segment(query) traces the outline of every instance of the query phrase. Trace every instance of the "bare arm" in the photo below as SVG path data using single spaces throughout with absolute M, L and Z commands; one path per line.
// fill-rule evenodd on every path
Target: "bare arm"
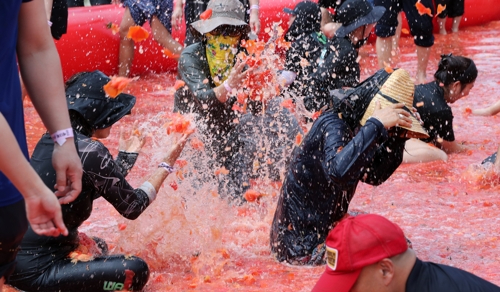
M 468 148 L 462 144 L 458 143 L 456 140 L 451 142 L 449 141 L 442 141 L 440 144 L 440 148 L 447 153 L 459 153 L 467 150 Z
M 500 112 L 500 100 L 498 101 L 492 105 L 486 108 L 480 109 L 476 109 L 472 110 L 472 114 L 482 116 L 490 116 L 495 115 Z
M 174 29 L 179 30 L 180 28 L 183 16 L 183 0 L 175 0 L 173 11 L 172 15 L 171 24 Z
M 167 163 L 168 165 L 173 166 L 180 155 L 187 141 L 189 136 L 191 133 L 183 134 L 179 140 L 173 145 L 164 158 L 163 161 Z M 170 173 L 163 168 L 159 168 L 154 171 L 150 178 L 147 181 L 155 188 L 156 192 L 158 192 L 163 182 Z
M 49 236 L 57 236 L 61 234 L 67 235 L 68 232 L 62 219 L 62 215 L 60 205 L 54 193 L 48 189 L 24 156 L 7 122 L 2 114 L 0 114 L 0 139 L 4 144 L 1 149 L 0 154 L 0 171 L 5 174 L 22 195 L 25 199 L 27 217 L 33 229 L 37 234 Z
M 259 16 L 260 6 L 259 8 L 259 9 L 251 9 L 250 12 L 249 22 L 251 30 L 256 34 L 257 34 L 260 32 L 261 26 Z M 249 3 L 250 4 L 250 8 L 254 5 L 255 5 L 259 6 L 259 0 L 250 0 Z
M 52 9 L 53 4 L 53 0 L 44 0 L 45 4 L 45 11 L 47 16 L 47 20 L 49 20 L 50 21 Z
M 51 36 L 45 13 L 44 2 L 40 0 L 22 3 L 19 15 L 19 27 L 17 49 L 17 54 L 22 78 L 34 105 L 44 124 L 51 134 L 59 130 L 71 128 L 64 89 L 61 66 L 58 54 Z M 61 203 L 68 203 L 75 199 L 80 192 L 81 188 L 82 169 L 80 160 L 77 154 L 73 138 L 68 138 L 66 142 L 61 146 L 56 143 L 53 156 L 53 164 L 57 174 L 57 189 L 65 194 L 60 198 Z M 68 180 L 70 184 L 71 190 L 66 189 Z

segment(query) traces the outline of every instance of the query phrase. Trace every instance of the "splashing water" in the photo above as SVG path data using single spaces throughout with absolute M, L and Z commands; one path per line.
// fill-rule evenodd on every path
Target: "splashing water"
M 278 263 L 271 257 L 269 247 L 269 230 L 276 206 L 277 196 L 264 196 L 256 203 L 234 206 L 219 198 L 217 191 L 217 183 L 211 179 L 215 170 L 208 168 L 206 153 L 193 147 L 188 143 L 180 159 L 188 161 L 187 165 L 181 168 L 182 173 L 171 174 L 164 183 L 155 202 L 134 222 L 123 218 L 103 199 L 96 199 L 92 216 L 79 230 L 89 235 L 104 238 L 110 246 L 110 253 L 134 254 L 146 259 L 152 272 L 146 291 L 182 291 L 192 289 L 198 291 L 310 291 L 325 267 L 294 267 Z M 476 62 L 479 72 L 476 84 L 470 95 L 453 104 L 455 135 L 458 141 L 465 140 L 472 150 L 467 153 L 450 155 L 449 161 L 401 166 L 388 181 L 377 188 L 360 183 L 349 209 L 381 214 L 400 225 L 412 242 L 419 258 L 462 268 L 499 285 L 500 281 L 500 245 L 498 239 L 500 228 L 500 200 L 497 195 L 500 190 L 498 183 L 478 181 L 486 171 L 477 165 L 497 149 L 500 135 L 499 117 L 477 117 L 466 114 L 466 108 L 484 107 L 499 99 L 493 92 L 500 92 L 499 72 L 500 64 L 496 45 L 500 40 L 500 21 L 488 25 L 461 30 L 458 34 L 437 35 L 429 63 L 428 76 L 436 70 L 440 54 L 449 52 L 470 57 Z M 118 123 L 127 127 L 136 119 L 140 121 L 140 130 L 150 137 L 135 166 L 127 178 L 131 185 L 138 187 L 156 167 L 174 137 L 167 135 L 163 126 L 173 106 L 173 93 L 170 88 L 175 82 L 174 73 L 144 77 L 131 84 L 130 93 L 137 96 L 137 102 L 132 115 L 124 118 Z M 31 104 L 25 100 L 28 142 L 31 151 L 44 130 Z M 415 48 L 411 38 L 401 38 L 399 67 L 416 72 Z M 374 45 L 368 45 L 361 50 L 362 79 L 375 72 L 377 60 Z M 117 153 L 118 133 L 116 126 L 110 138 L 103 141 L 113 154 Z M 269 194 L 279 194 L 279 189 L 270 185 L 266 187 Z M 172 181 L 177 183 L 177 191 L 169 185 Z

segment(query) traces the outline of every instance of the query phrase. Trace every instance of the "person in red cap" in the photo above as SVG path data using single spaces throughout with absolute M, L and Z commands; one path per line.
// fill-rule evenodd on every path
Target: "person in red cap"
M 328 291 L 343 292 L 367 292 L 384 291 L 423 292 L 432 291 L 439 292 L 446 291 L 463 292 L 468 291 L 487 292 L 500 291 L 499 287 L 468 272 L 449 266 L 422 261 L 416 257 L 415 252 L 409 247 L 405 236 L 400 227 L 382 216 L 373 214 L 365 214 L 361 215 L 346 217 L 330 232 L 326 240 L 327 267 L 311 292 L 324 292 Z

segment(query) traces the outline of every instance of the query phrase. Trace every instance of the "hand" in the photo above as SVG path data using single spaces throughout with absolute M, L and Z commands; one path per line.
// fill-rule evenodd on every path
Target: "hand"
M 122 126 L 120 129 L 119 146 L 119 151 L 132 152 L 139 152 L 145 144 L 146 140 L 138 128 L 138 121 L 136 120 L 133 125 L 131 129 L 126 133 Z M 130 136 L 127 140 L 125 136 Z
M 409 128 L 413 127 L 412 126 L 412 121 L 410 118 L 410 113 L 409 113 L 403 109 L 404 104 L 400 103 L 396 104 L 392 104 L 382 109 L 379 101 L 377 100 L 375 104 L 375 109 L 372 115 L 372 117 L 376 118 L 383 124 L 386 129 L 396 126 L 401 126 Z
M 55 142 L 52 158 L 52 163 L 56 173 L 56 183 L 55 188 L 57 189 L 56 194 L 59 198 L 59 202 L 62 204 L 66 204 L 72 202 L 80 194 L 82 186 L 82 164 L 79 156 L 76 150 L 73 138 L 68 138 L 66 142 L 61 146 Z
M 183 16 L 183 10 L 182 5 L 180 8 L 176 6 L 173 11 L 172 16 L 171 23 L 172 27 L 176 30 L 180 30 Z M 178 1 L 182 1 L 180 0 L 175 0 Z
M 250 68 L 245 71 L 243 71 L 246 64 L 247 63 L 243 62 L 239 59 L 237 59 L 236 63 L 232 69 L 229 76 L 227 80 L 229 86 L 234 89 L 238 89 L 243 82 L 243 81 L 252 70 L 252 68 Z
M 165 157 L 164 161 L 171 166 L 173 166 L 180 155 L 187 141 L 189 136 L 193 133 L 194 133 L 194 130 L 183 134 L 172 146 Z
M 64 224 L 62 217 L 61 207 L 56 196 L 43 184 L 43 189 L 35 195 L 25 197 L 25 202 L 28 221 L 29 221 L 34 232 L 40 235 L 49 236 L 59 236 L 60 234 L 67 235 L 68 231 Z
M 259 18 L 259 10 L 255 9 L 253 9 L 250 14 L 249 20 L 249 24 L 252 31 L 253 32 L 257 35 L 260 31 L 261 26 Z

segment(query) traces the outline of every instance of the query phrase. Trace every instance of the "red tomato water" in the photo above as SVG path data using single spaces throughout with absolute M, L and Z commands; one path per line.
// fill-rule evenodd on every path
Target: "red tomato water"
M 437 162 L 424 164 L 402 165 L 389 180 L 379 187 L 360 184 L 349 209 L 380 214 L 399 224 L 411 240 L 418 257 L 424 260 L 450 265 L 469 271 L 500 286 L 500 247 L 499 243 L 500 225 L 500 187 L 467 182 L 466 173 L 469 165 L 479 163 L 497 149 L 500 135 L 499 117 L 478 117 L 466 113 L 465 109 L 484 107 L 498 100 L 500 89 L 500 58 L 497 52 L 500 39 L 500 21 L 480 27 L 468 27 L 455 34 L 443 36 L 437 35 L 428 66 L 428 81 L 436 69 L 440 54 L 449 53 L 470 57 L 475 61 L 480 74 L 470 95 L 453 104 L 455 135 L 458 141 L 464 141 L 472 148 L 468 154 L 451 154 L 447 163 Z M 263 196 L 257 204 L 233 207 L 217 197 L 217 187 L 210 185 L 194 187 L 189 175 L 190 163 L 182 169 L 186 172 L 185 180 L 177 180 L 178 188 L 176 192 L 167 185 L 177 177 L 168 177 L 156 200 L 135 222 L 123 218 L 103 199 L 96 200 L 91 218 L 79 230 L 106 239 L 114 253 L 134 254 L 146 259 L 152 272 L 146 291 L 310 291 L 325 267 L 294 267 L 278 263 L 271 257 L 269 249 L 269 229 L 277 202 L 276 189 L 263 186 L 256 191 L 275 195 Z M 127 178 L 132 185 L 138 187 L 155 168 L 174 135 L 168 137 L 162 129 L 164 112 L 171 112 L 173 105 L 172 87 L 175 82 L 175 73 L 144 77 L 130 84 L 127 91 L 137 96 L 137 103 L 131 116 L 127 116 L 118 123 L 127 127 L 137 119 L 140 123 L 140 131 L 150 137 L 134 168 Z M 413 76 L 416 71 L 415 47 L 411 38 L 401 38 L 398 67 L 407 69 Z M 32 150 L 44 129 L 31 104 L 25 103 L 29 149 Z M 377 63 L 374 45 L 367 45 L 361 52 L 362 79 L 375 72 Z M 111 137 L 103 141 L 114 155 L 117 151 L 118 131 L 113 131 Z M 188 143 L 181 158 L 189 162 L 200 151 L 192 148 Z M 118 231 L 118 225 L 127 223 L 125 230 Z

